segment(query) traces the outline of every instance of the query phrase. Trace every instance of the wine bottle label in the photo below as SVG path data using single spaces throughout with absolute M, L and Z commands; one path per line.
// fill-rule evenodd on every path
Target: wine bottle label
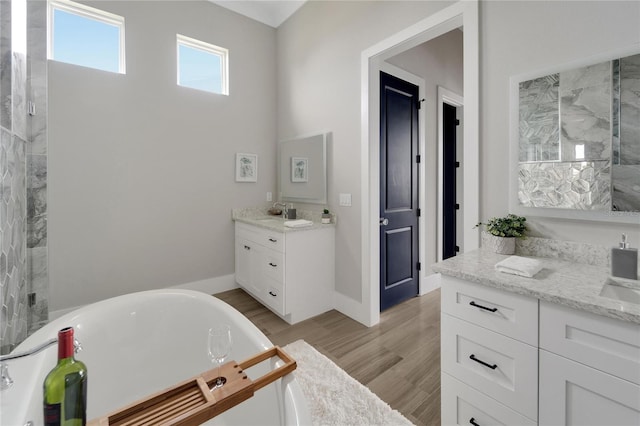
M 61 423 L 61 414 L 60 416 L 61 408 L 61 403 L 52 404 L 48 404 L 44 403 L 44 426 L 59 426 Z
M 65 382 L 64 413 L 65 420 L 78 419 L 82 419 L 84 425 L 86 422 L 86 411 L 87 389 L 87 384 L 86 377 L 77 372 L 76 372 L 65 375 Z

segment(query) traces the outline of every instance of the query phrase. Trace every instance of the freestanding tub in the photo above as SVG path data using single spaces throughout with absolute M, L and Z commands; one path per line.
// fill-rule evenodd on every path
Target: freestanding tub
M 25 340 L 14 352 L 21 352 L 57 336 L 58 330 L 72 325 L 83 350 L 75 356 L 88 366 L 88 420 L 111 412 L 125 405 L 214 367 L 207 355 L 207 331 L 213 324 L 224 323 L 231 325 L 233 348 L 228 360 L 240 361 L 273 346 L 266 336 L 238 311 L 216 298 L 197 291 L 168 289 L 141 292 L 117 297 L 88 305 L 54 320 Z M 288 375 L 256 392 L 253 397 L 206 423 L 225 425 L 279 425 L 312 424 L 304 397 L 293 375 Z M 15 384 L 0 394 L 0 425 L 22 426 L 30 422 L 34 425 L 42 425 L 42 386 L 45 376 L 56 363 L 57 350 L 54 344 L 35 356 L 6 361 Z M 256 378 L 272 368 L 267 362 L 248 369 L 249 376 Z

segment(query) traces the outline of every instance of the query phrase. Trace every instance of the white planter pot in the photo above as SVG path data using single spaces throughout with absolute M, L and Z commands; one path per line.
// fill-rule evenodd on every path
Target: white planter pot
M 515 254 L 516 238 L 514 237 L 498 237 L 490 234 L 486 232 L 482 232 L 482 246 L 493 252 L 500 254 L 510 255 Z

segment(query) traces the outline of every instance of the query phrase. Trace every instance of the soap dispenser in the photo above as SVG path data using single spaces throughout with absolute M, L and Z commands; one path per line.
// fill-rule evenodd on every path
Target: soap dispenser
M 626 235 L 622 233 L 622 239 L 619 245 L 619 248 L 612 248 L 611 255 L 611 275 L 615 277 L 625 278 L 634 280 L 638 279 L 637 271 L 638 263 L 638 248 L 629 248 L 629 244 L 626 240 Z

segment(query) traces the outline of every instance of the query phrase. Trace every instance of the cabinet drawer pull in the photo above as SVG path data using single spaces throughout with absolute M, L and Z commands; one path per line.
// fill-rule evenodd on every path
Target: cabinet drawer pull
M 272 297 L 277 297 L 277 295 L 271 291 L 269 291 L 269 295 L 274 296 Z
M 277 239 L 269 238 L 269 241 L 275 243 L 277 242 Z
M 244 245 L 244 249 L 249 250 L 251 249 L 251 247 L 246 245 Z
M 469 421 L 469 423 L 475 426 L 481 426 L 474 420 L 476 419 L 472 417 Z
M 272 267 L 277 267 L 277 264 L 275 264 L 271 262 L 269 262 L 269 265 Z
M 480 305 L 477 304 L 473 301 L 472 300 L 469 304 L 472 306 L 485 310 L 492 312 L 495 312 L 499 309 L 497 308 L 490 308 Z
M 477 358 L 476 358 L 474 354 L 472 354 L 468 357 L 471 359 L 493 370 L 497 368 L 497 364 L 495 364 L 491 365 Z

